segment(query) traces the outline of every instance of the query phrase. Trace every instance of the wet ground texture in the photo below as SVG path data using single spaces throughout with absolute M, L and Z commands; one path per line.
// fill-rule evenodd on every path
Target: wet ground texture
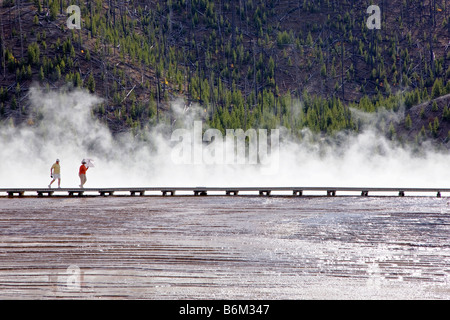
M 450 299 L 450 207 L 448 198 L 418 197 L 218 197 L 142 197 L 74 198 L 0 198 L 0 299 L 51 299 L 60 298 L 93 299 L 101 298 L 116 299 Z

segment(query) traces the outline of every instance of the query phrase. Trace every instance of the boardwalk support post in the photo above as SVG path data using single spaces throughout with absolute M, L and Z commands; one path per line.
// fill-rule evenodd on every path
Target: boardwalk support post
M 37 191 L 38 197 L 43 197 L 43 193 L 44 194 L 46 193 L 49 197 L 53 195 L 54 192 L 52 191 Z
M 107 190 L 109 191 L 101 190 L 103 191 L 99 191 L 100 196 L 105 196 L 107 195 L 112 196 L 114 193 L 114 191 L 111 191 Z
M 336 190 L 327 190 L 327 196 L 335 196 L 336 194 Z
M 84 195 L 84 191 L 68 191 L 69 196 L 71 197 L 75 194 L 78 194 L 79 198 L 80 197 Z
M 15 196 L 13 195 L 17 193 L 19 197 L 23 197 L 24 195 L 24 191 L 7 191 L 8 195 L 9 198 L 13 198 Z
M 145 191 L 142 190 L 138 191 L 133 190 L 129 192 L 131 193 L 130 194 L 131 196 L 135 196 L 136 193 L 139 193 L 141 197 L 142 196 L 145 194 Z
M 259 195 L 263 195 L 265 194 L 266 196 L 270 196 L 271 192 L 271 190 L 259 190 Z

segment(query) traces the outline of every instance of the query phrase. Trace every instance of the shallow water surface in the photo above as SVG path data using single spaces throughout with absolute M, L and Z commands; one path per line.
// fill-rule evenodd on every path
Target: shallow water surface
M 450 299 L 450 207 L 448 198 L 420 197 L 299 197 L 219 196 L 190 197 L 12 198 L 0 198 L 0 299 L 104 298 L 133 299 Z

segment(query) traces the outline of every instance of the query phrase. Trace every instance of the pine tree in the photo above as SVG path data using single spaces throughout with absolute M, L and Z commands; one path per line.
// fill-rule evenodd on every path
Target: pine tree
M 391 121 L 388 132 L 388 137 L 390 140 L 394 140 L 396 136 L 396 131 L 394 126 L 392 122 Z
M 81 76 L 79 72 L 78 71 L 75 75 L 74 80 L 74 86 L 76 87 L 80 87 L 82 85 L 82 81 Z
M 409 130 L 410 128 L 411 130 L 412 125 L 412 121 L 410 115 L 408 114 L 405 119 L 405 128 Z
M 443 87 L 442 80 L 438 78 L 437 78 L 434 83 L 432 87 L 431 94 L 431 98 L 436 98 L 440 96 L 445 92 Z
M 445 121 L 449 121 L 450 119 L 450 112 L 447 106 L 445 106 L 443 110 L 442 119 Z
M 58 13 L 58 2 L 55 0 L 53 0 L 50 5 L 50 19 L 54 21 L 55 20 L 56 20 Z
M 11 110 L 16 110 L 18 106 L 17 99 L 16 101 L 16 97 L 15 94 L 12 98 L 11 103 Z
M 433 112 L 437 112 L 438 110 L 438 105 L 436 101 L 433 101 L 432 106 L 432 110 Z
M 54 73 L 54 78 L 55 80 L 59 80 L 61 77 L 61 71 L 59 66 L 58 64 L 55 68 Z
M 440 128 L 440 124 L 438 118 L 439 117 L 435 117 L 433 124 L 433 129 L 432 131 L 434 136 L 436 137 L 438 134 L 438 132 Z
M 92 72 L 91 72 L 88 78 L 86 85 L 87 89 L 92 93 L 94 93 L 95 89 L 95 80 L 92 74 Z
M 423 119 L 425 118 L 425 109 L 423 108 L 421 108 L 419 115 L 420 118 Z

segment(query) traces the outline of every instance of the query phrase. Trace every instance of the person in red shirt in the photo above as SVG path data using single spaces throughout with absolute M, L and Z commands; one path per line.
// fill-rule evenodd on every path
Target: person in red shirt
M 82 164 L 79 169 L 80 184 L 80 188 L 83 188 L 87 180 L 86 175 L 86 171 L 87 173 L 88 167 L 86 166 L 86 162 L 83 158 L 82 163 Z

